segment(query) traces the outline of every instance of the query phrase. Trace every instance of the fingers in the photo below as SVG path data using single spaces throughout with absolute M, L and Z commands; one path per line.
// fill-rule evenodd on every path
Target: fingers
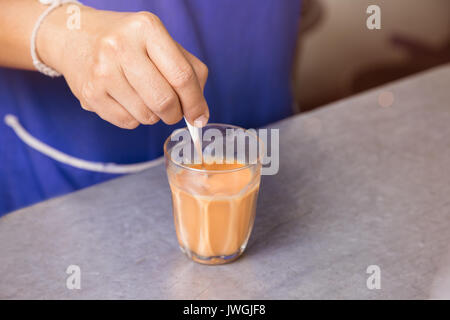
M 151 109 L 165 124 L 174 124 L 180 121 L 183 116 L 181 107 L 178 96 L 167 81 L 152 62 L 145 51 L 136 54 L 133 50 L 124 56 L 128 63 L 122 65 L 123 73 L 130 84 L 138 94 L 147 107 Z
M 154 124 L 159 121 L 159 117 L 154 113 L 150 109 L 144 102 L 129 83 L 121 70 L 117 70 L 117 71 L 113 73 L 109 80 L 107 92 L 110 96 L 124 108 L 140 123 L 149 125 Z
M 209 71 L 206 65 L 196 57 L 181 46 L 181 45 L 177 44 L 179 48 L 185 57 L 189 62 L 193 68 L 196 74 L 201 88 L 203 92 L 208 76 Z
M 119 79 L 121 73 L 115 72 L 113 63 L 98 65 L 92 71 L 87 81 L 82 84 L 79 96 L 77 96 L 83 109 L 97 113 L 103 119 L 119 127 L 126 129 L 135 129 L 140 123 L 122 104 L 118 102 L 108 93 L 111 83 L 116 83 L 112 86 L 118 86 L 118 90 L 112 90 L 115 94 L 122 89 L 126 92 L 124 95 L 117 95 L 118 98 L 122 99 L 124 104 L 129 106 L 130 110 L 138 117 L 140 116 L 138 108 L 139 104 L 133 96 L 131 87 L 127 89 Z
M 203 92 L 208 75 L 208 69 L 201 61 L 173 40 L 159 19 L 151 13 L 143 12 L 124 15 L 98 37 L 95 40 L 92 53 L 84 68 L 80 68 L 73 73 L 75 81 L 67 81 L 79 99 L 83 109 L 97 113 L 100 117 L 122 128 L 134 128 L 141 124 L 154 124 L 160 119 L 168 124 L 173 124 L 181 120 L 183 116 L 193 125 L 201 127 L 207 124 L 209 117 L 209 110 Z
M 80 104 L 82 108 L 82 109 L 86 110 L 84 111 L 94 112 L 92 108 L 90 107 L 85 103 L 81 101 L 80 100 Z
M 104 94 L 94 95 L 96 96 L 91 96 L 84 94 L 81 104 L 84 109 L 95 112 L 104 120 L 109 122 L 121 128 L 126 129 L 135 129 L 140 123 L 120 104 L 116 101 L 110 96 L 104 92 Z M 86 107 L 88 106 L 96 106 L 94 107 Z
M 193 67 L 186 58 L 160 21 L 152 16 L 149 31 L 146 35 L 146 48 L 149 56 L 160 72 L 178 95 L 184 115 L 191 124 L 199 126 L 203 126 L 207 123 L 209 116 L 208 106 L 203 95 L 203 91 L 196 73 Z

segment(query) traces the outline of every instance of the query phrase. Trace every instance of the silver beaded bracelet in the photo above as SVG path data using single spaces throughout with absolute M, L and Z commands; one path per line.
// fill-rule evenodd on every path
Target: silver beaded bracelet
M 37 33 L 43 21 L 53 10 L 66 3 L 70 3 L 81 4 L 78 0 L 39 0 L 40 3 L 44 4 L 49 6 L 39 17 L 36 22 L 32 31 L 30 42 L 30 48 L 33 64 L 38 71 L 48 76 L 53 77 L 58 77 L 62 75 L 52 68 L 43 63 L 39 58 L 37 53 L 36 46 L 36 41 Z

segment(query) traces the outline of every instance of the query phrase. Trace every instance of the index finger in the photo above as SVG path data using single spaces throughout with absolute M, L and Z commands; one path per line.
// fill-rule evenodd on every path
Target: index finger
M 207 103 L 204 97 L 203 92 L 196 74 L 192 66 L 178 47 L 177 43 L 172 38 L 161 22 L 155 21 L 156 26 L 152 28 L 152 31 L 146 34 L 146 46 L 147 52 L 150 58 L 178 95 L 184 115 L 191 124 L 198 126 L 204 126 L 208 122 L 209 114 Z

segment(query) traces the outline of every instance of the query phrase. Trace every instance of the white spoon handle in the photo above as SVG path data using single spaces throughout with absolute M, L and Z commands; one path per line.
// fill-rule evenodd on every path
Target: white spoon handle
M 203 162 L 202 151 L 202 138 L 201 140 L 202 134 L 202 128 L 197 127 L 192 125 L 184 118 L 189 131 L 194 144 L 195 154 L 196 152 L 197 157 L 194 158 L 194 162 L 197 163 L 201 163 Z

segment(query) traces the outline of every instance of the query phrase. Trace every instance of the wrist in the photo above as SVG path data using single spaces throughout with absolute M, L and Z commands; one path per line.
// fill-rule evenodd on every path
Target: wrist
M 66 3 L 54 9 L 43 21 L 38 30 L 36 38 L 36 49 L 38 57 L 43 63 L 61 73 L 64 73 L 64 62 L 69 52 L 69 48 L 75 49 L 73 44 L 79 36 L 81 32 L 83 15 L 90 10 L 95 10 L 78 4 L 70 3 Z M 67 13 L 67 7 L 75 4 L 79 9 L 80 29 L 73 28 L 68 22 L 73 13 Z M 70 53 L 72 54 L 77 51 Z

